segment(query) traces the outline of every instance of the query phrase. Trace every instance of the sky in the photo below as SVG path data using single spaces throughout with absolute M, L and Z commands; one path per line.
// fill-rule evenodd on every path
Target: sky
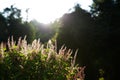
M 27 13 L 26 14 L 26 9 L 30 9 L 28 11 L 28 20 L 36 19 L 38 21 L 42 23 L 46 23 L 45 24 L 52 22 L 57 19 L 61 17 L 62 15 L 66 13 L 75 6 L 76 3 L 80 3 L 81 7 L 84 9 L 89 10 L 89 7 L 87 6 L 91 5 L 92 1 L 93 0 L 0 0 L 0 10 L 1 12 L 4 8 L 9 7 L 11 6 L 9 5 L 14 5 L 16 7 L 22 10 L 22 13 L 23 19 L 26 19 Z

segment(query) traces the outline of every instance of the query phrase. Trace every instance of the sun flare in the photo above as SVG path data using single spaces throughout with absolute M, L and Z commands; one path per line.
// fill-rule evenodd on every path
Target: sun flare
M 0 9 L 1 11 L 2 7 L 9 7 L 10 5 L 14 5 L 22 10 L 22 14 L 23 18 L 26 18 L 26 15 L 28 15 L 28 19 L 30 20 L 35 19 L 40 22 L 43 23 L 48 23 L 52 22 L 56 19 L 61 17 L 63 14 L 68 12 L 69 10 L 69 9 L 73 8 L 76 3 L 80 3 L 82 8 L 88 9 L 88 4 L 89 6 L 92 2 L 92 0 L 11 0 L 13 1 L 9 0 L 0 0 L 0 5 L 1 5 Z M 28 13 L 26 13 L 26 9 L 30 9 L 28 11 Z

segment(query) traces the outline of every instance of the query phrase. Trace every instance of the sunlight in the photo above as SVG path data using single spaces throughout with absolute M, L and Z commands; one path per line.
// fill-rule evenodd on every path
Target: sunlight
M 36 19 L 38 21 L 44 23 L 48 23 L 52 22 L 58 18 L 60 18 L 63 14 L 68 12 L 69 10 L 69 9 L 73 8 L 76 3 L 80 3 L 82 8 L 89 9 L 88 4 L 89 6 L 92 2 L 92 0 L 11 0 L 13 1 L 9 0 L 0 0 L 0 5 L 2 5 L 2 7 L 8 7 L 6 6 L 10 7 L 7 5 L 13 5 L 13 4 L 17 7 L 21 9 L 22 9 L 22 15 L 24 19 L 26 19 L 27 13 L 26 14 L 26 9 L 30 8 L 29 9 L 28 14 L 28 20 Z
M 63 2 L 62 0 L 57 0 L 59 1 L 55 0 L 49 1 L 51 0 L 47 1 L 49 0 L 46 0 L 38 2 L 36 0 L 35 4 L 37 5 L 30 6 L 29 14 L 29 18 L 35 19 L 44 23 L 47 23 L 52 22 L 56 19 L 60 17 L 61 17 L 64 13 L 69 12 L 67 11 L 75 5 L 71 2 L 68 3 L 70 4 L 66 6 L 66 5 L 68 1 L 67 0 Z M 32 0 L 30 4 L 34 3 L 32 2 Z

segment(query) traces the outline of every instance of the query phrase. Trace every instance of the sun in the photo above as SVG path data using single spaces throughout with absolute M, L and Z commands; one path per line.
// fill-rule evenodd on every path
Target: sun
M 30 9 L 28 14 L 31 21 L 31 19 L 36 19 L 38 21 L 46 24 L 51 22 L 55 20 L 58 16 L 61 16 L 57 14 L 53 14 L 56 12 L 54 12 L 51 10 L 52 11 L 47 11 L 47 9 L 45 8 L 42 9 L 38 8 L 36 9 L 35 7 L 34 9 Z
M 92 2 L 92 0 L 1 0 L 0 5 L 1 5 L 0 10 L 2 6 L 3 7 L 9 7 L 9 6 L 14 4 L 15 6 L 16 7 L 22 10 L 22 15 L 25 20 L 26 20 L 27 16 L 29 21 L 33 19 L 35 19 L 40 22 L 43 23 L 47 24 L 48 23 L 52 22 L 59 18 L 64 14 L 68 12 L 69 12 L 70 9 L 74 7 L 76 3 L 80 3 L 82 8 L 84 8 L 88 9 L 88 4 L 89 6 Z M 26 14 L 26 9 L 29 9 L 27 13 Z
M 66 6 L 66 1 L 63 2 L 62 0 L 41 0 L 39 4 L 39 2 L 34 3 L 36 4 L 32 6 L 30 6 L 29 14 L 29 18 L 31 19 L 35 19 L 43 23 L 48 23 L 52 22 L 58 18 L 60 18 L 63 14 L 67 12 L 71 6 L 71 5 Z
M 36 0 L 36 2 L 32 2 L 33 1 L 35 0 L 31 0 L 30 7 L 29 5 L 30 9 L 29 16 L 31 19 L 35 19 L 40 22 L 45 23 L 46 23 L 46 24 L 54 21 L 62 16 L 64 16 L 62 15 L 70 11 L 68 10 L 74 7 L 76 3 L 80 3 L 82 8 L 89 9 L 88 4 L 89 6 L 92 2 L 92 0 Z

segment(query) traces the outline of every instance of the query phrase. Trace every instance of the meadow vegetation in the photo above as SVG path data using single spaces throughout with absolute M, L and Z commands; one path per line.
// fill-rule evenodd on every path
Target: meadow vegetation
M 73 57 L 71 56 L 72 52 L 72 50 L 67 50 L 65 46 L 62 46 L 57 53 L 57 49 L 55 41 L 54 44 L 50 39 L 47 44 L 42 44 L 40 41 L 40 39 L 36 40 L 33 41 L 32 44 L 28 44 L 25 37 L 24 39 L 19 38 L 19 40 L 15 42 L 12 37 L 11 39 L 8 39 L 8 43 L 7 44 L 1 43 L 0 46 L 0 80 L 76 80 L 79 78 L 80 80 L 84 80 L 85 75 L 84 74 L 84 68 L 86 67 L 79 67 L 75 62 L 77 54 L 77 50 Z

